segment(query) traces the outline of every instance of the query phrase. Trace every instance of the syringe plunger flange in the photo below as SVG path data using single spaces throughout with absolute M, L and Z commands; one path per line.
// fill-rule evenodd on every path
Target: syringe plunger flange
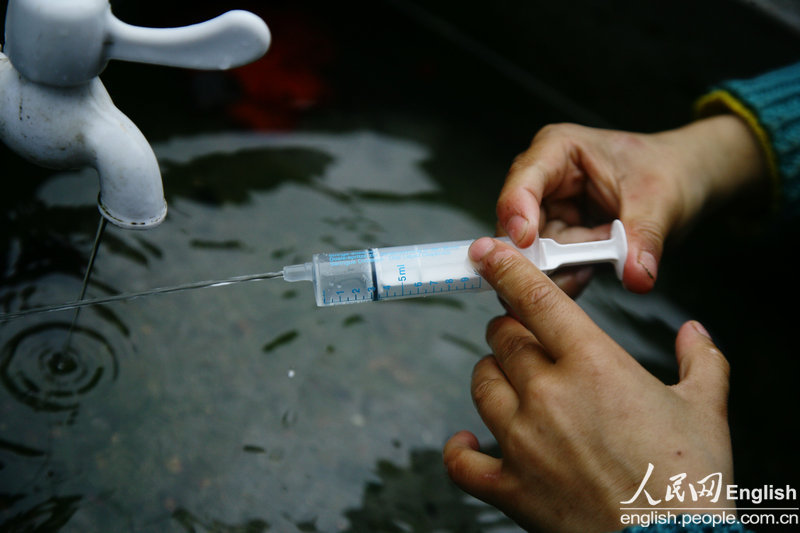
M 615 220 L 611 225 L 610 238 L 606 240 L 566 244 L 559 243 L 551 239 L 541 238 L 537 239 L 532 246 L 520 251 L 544 272 L 549 273 L 563 266 L 609 262 L 613 264 L 618 278 L 623 280 L 624 267 L 627 255 L 627 240 L 624 226 L 620 220 Z

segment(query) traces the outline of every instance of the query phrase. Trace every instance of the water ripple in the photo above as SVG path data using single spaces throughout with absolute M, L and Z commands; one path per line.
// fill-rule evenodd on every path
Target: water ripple
M 38 411 L 59 412 L 77 409 L 82 398 L 95 390 L 103 382 L 116 380 L 118 365 L 115 350 L 105 337 L 92 329 L 78 325 L 74 328 L 70 345 L 66 351 L 62 351 L 65 337 L 71 325 L 66 322 L 46 322 L 21 330 L 0 348 L 0 380 L 10 394 L 23 403 Z

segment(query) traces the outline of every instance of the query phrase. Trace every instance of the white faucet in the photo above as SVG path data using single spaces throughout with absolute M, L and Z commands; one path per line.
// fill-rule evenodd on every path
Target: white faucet
M 7 7 L 4 50 L 0 51 L 0 140 L 32 162 L 51 168 L 95 167 L 99 175 L 100 187 L 98 206 L 105 219 L 120 227 L 145 229 L 159 224 L 167 214 L 159 166 L 151 147 L 136 125 L 116 108 L 98 76 L 111 58 L 115 59 L 197 69 L 227 69 L 248 63 L 261 57 L 269 47 L 271 36 L 266 24 L 256 15 L 243 11 L 231 11 L 209 21 L 180 28 L 142 28 L 125 24 L 112 15 L 108 0 L 10 0 Z

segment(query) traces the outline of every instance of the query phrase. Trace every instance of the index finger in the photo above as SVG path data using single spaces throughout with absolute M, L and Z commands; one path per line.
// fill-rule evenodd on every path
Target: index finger
M 499 225 L 510 238 L 521 247 L 527 247 L 534 241 L 538 231 L 540 215 L 540 205 L 544 195 L 543 186 L 545 180 L 540 169 L 535 166 L 524 166 L 520 163 L 515 162 L 507 177 L 498 199 L 496 212 Z
M 469 256 L 480 275 L 493 287 L 514 313 L 520 322 L 534 334 L 555 361 L 566 356 L 586 353 L 586 347 L 598 343 L 613 342 L 578 305 L 531 262 L 509 245 L 491 238 L 480 238 L 470 246 Z
M 497 215 L 499 224 L 517 245 L 524 248 L 530 245 L 535 239 L 540 227 L 541 210 L 540 206 L 545 198 L 563 185 L 567 174 L 573 170 L 571 137 L 562 133 L 566 126 L 556 127 L 545 127 L 535 137 L 528 149 L 516 157 L 510 168 L 497 202 Z M 567 191 L 567 195 L 571 193 L 577 193 L 580 189 L 579 182 L 572 180 L 574 190 Z

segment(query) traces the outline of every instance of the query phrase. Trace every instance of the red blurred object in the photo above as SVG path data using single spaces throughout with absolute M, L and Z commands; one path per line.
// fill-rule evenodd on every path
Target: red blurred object
M 237 120 L 250 128 L 260 130 L 281 130 L 292 129 L 302 112 L 320 104 L 330 95 L 331 89 L 325 78 L 326 69 L 332 64 L 335 55 L 332 42 L 324 26 L 309 13 L 299 11 L 259 12 L 269 26 L 273 36 L 271 48 L 263 58 L 251 64 L 233 70 L 229 73 L 236 81 L 241 91 L 240 98 L 228 108 L 228 112 Z

